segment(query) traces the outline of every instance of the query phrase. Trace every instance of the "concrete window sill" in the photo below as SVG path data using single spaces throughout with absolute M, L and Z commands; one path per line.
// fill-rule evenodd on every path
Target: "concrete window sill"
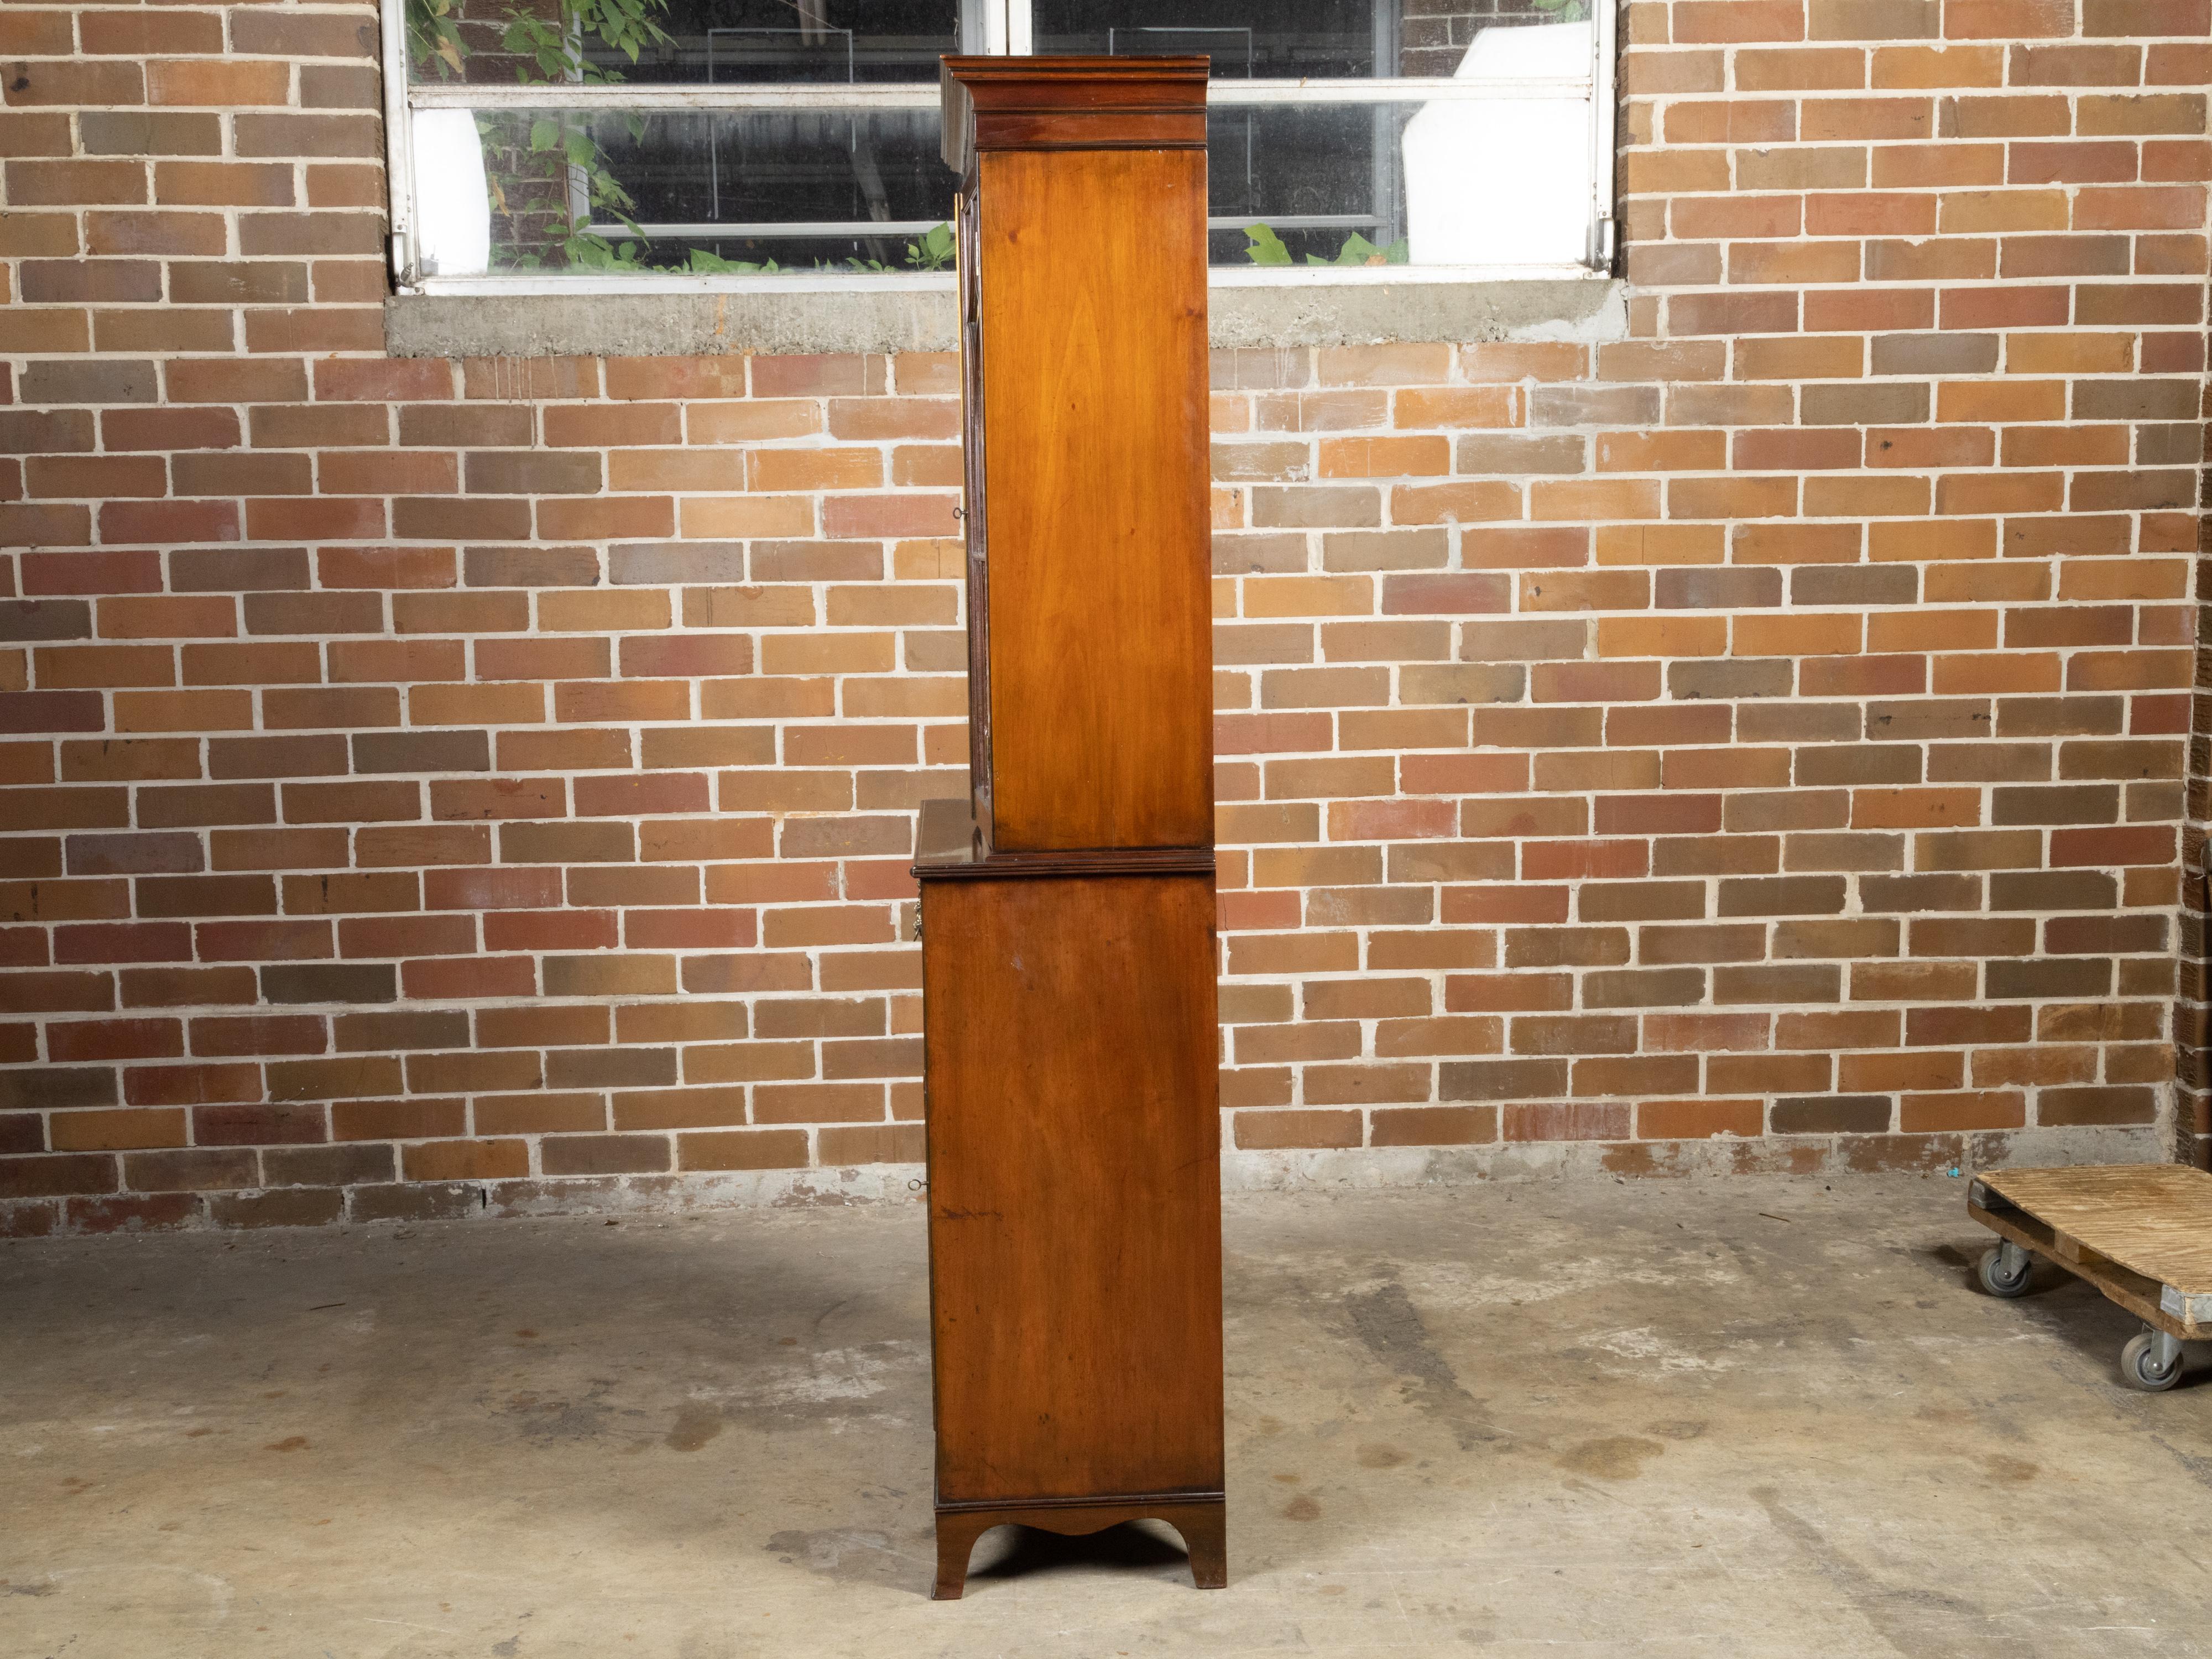
M 548 276 L 444 280 L 386 300 L 386 349 L 396 356 L 684 356 L 951 350 L 954 345 L 954 294 L 951 276 L 854 278 L 813 285 L 799 278 L 703 278 L 674 276 L 628 278 L 615 290 L 600 278 Z M 1602 273 L 1572 266 L 1429 273 L 1397 267 L 1296 276 L 1232 270 L 1214 273 L 1209 295 L 1209 337 L 1218 349 L 1522 338 L 1613 339 L 1626 335 L 1625 285 Z

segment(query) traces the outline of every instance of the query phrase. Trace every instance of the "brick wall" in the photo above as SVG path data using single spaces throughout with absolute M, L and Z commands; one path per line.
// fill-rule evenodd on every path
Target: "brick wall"
M 2182 891 L 2193 659 L 2206 256 L 2206 0 L 1680 0 L 1626 8 L 1625 179 L 1630 337 L 1223 353 L 1216 365 L 1224 1105 L 1239 1149 L 1583 1145 L 1609 1168 L 1915 1166 L 2161 1126 L 2203 1135 L 2201 885 Z M 380 356 L 381 170 L 369 9 L 270 5 L 0 9 L 4 98 L 0 516 L 0 1214 L 9 1230 L 325 1219 L 673 1193 L 687 1180 L 914 1158 L 920 1145 L 909 848 L 915 803 L 963 783 L 952 365 L 939 356 L 400 362 Z

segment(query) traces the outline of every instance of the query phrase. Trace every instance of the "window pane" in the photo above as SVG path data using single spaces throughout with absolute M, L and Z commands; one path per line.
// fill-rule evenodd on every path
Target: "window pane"
M 960 51 L 957 0 L 671 0 L 659 24 L 672 40 L 632 64 L 619 52 L 594 50 L 592 58 L 636 82 L 935 82 L 939 55 Z
M 1215 222 L 1210 242 L 1213 263 L 1249 263 L 1243 224 L 1262 222 L 1273 228 L 1301 265 L 1310 252 L 1334 257 L 1353 232 L 1386 246 L 1402 235 L 1402 205 L 1391 158 L 1409 106 L 1333 105 L 1212 110 L 1208 116 L 1209 215 Z
M 1549 100 L 1437 100 L 1217 108 L 1209 113 L 1210 258 L 1218 265 L 1571 264 L 1584 258 L 1591 207 L 1589 106 L 1585 98 Z
M 959 0 L 642 0 L 633 10 L 610 4 L 593 9 L 580 37 L 580 61 L 562 57 L 563 20 L 578 15 L 557 0 L 408 0 L 410 75 L 416 82 L 459 80 L 484 85 L 608 79 L 633 83 L 928 82 L 937 80 L 939 55 L 960 51 Z
M 436 274 L 588 267 L 616 258 L 635 268 L 721 272 L 736 266 L 794 272 L 945 270 L 955 179 L 939 158 L 937 112 L 919 109 L 858 112 L 417 112 L 414 140 L 424 251 Z M 1420 265 L 1571 264 L 1583 259 L 1592 208 L 1589 102 L 1574 98 L 1390 100 L 1213 107 L 1208 117 L 1212 263 L 1240 269 L 1408 264 Z
M 949 238 L 938 228 L 951 218 L 956 180 L 939 156 L 939 117 L 933 110 L 865 112 L 421 112 L 415 119 L 416 171 L 422 187 L 426 256 L 457 250 L 434 274 L 465 274 L 466 249 L 488 244 L 492 270 L 586 269 L 614 258 L 649 269 L 723 271 L 730 264 L 797 271 L 884 268 L 895 271 L 949 268 Z
M 1588 0 L 1035 0 L 1035 41 L 1041 54 L 1209 54 L 1215 79 L 1352 78 L 1452 75 L 1459 71 L 1477 34 L 1491 28 L 1587 20 Z
M 801 221 L 897 221 L 950 216 L 955 181 L 939 155 L 939 118 L 934 111 L 744 112 L 652 114 L 631 122 L 618 115 L 596 118 L 589 125 L 613 172 L 635 198 L 635 216 L 643 221 L 744 223 Z

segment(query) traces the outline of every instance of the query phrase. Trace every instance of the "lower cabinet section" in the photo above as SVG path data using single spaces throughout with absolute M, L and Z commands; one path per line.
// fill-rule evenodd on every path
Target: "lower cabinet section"
M 1220 1242 L 1213 877 L 1206 872 L 993 876 L 971 865 L 943 878 L 922 870 L 929 1220 L 940 1555 L 938 1595 L 958 1595 L 969 1544 L 1000 1519 L 1079 1533 L 1142 1516 L 1165 1518 L 1184 1533 L 1199 1583 L 1220 1582 L 1223 1452 Z

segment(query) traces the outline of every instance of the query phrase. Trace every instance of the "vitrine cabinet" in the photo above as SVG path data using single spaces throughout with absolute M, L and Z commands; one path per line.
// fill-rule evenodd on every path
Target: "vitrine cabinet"
M 945 159 L 963 174 L 958 261 L 966 416 L 972 779 L 979 826 L 994 851 L 1192 847 L 1212 841 L 1206 278 L 1205 58 L 947 58 Z
M 925 807 L 920 844 L 939 1597 L 960 1595 L 975 1539 L 1004 1522 L 1079 1534 L 1135 1517 L 1165 1518 L 1182 1533 L 1200 1586 L 1225 1583 L 1206 440 L 1204 58 L 990 58 L 945 60 L 945 157 L 963 178 L 958 234 L 965 444 L 972 796 Z

